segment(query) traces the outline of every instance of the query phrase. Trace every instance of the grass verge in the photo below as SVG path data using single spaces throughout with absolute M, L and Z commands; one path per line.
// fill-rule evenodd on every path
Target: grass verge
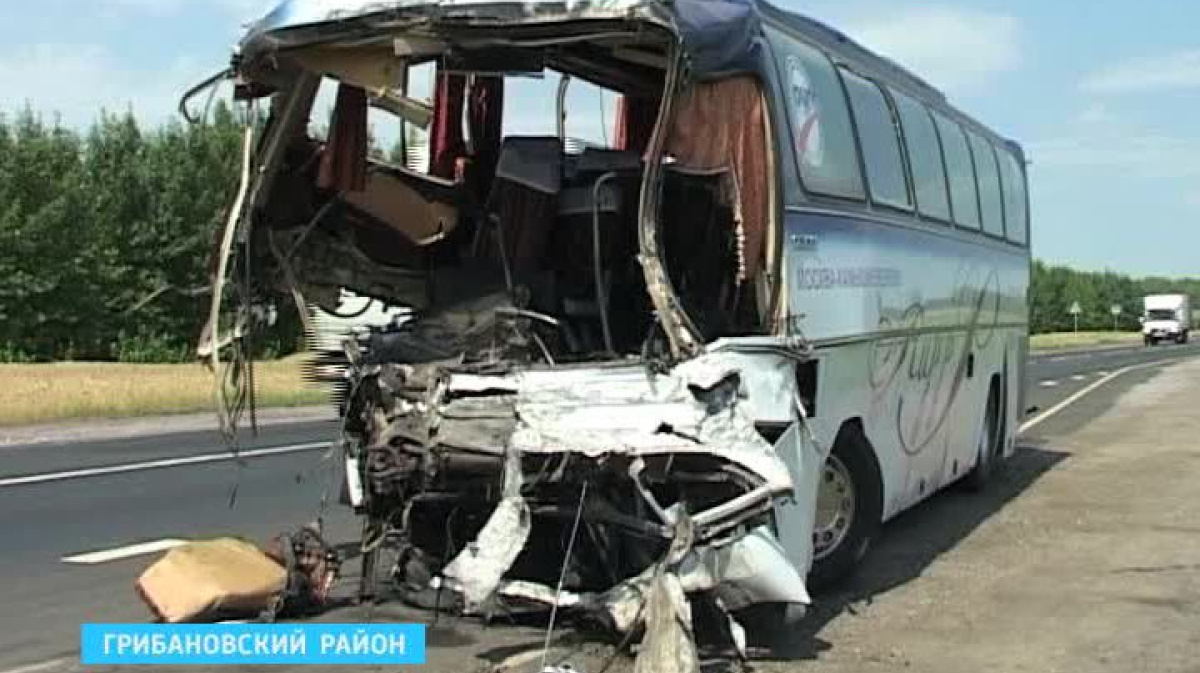
M 209 371 L 199 364 L 157 365 L 151 364 L 85 363 L 55 363 L 51 364 L 0 364 L 0 427 L 85 418 L 116 418 L 213 410 L 213 380 Z M 303 381 L 301 367 L 304 356 L 295 356 L 284 360 L 256 363 L 255 370 L 259 407 L 283 407 L 321 404 L 329 401 L 326 394 Z
M 1031 337 L 1029 346 L 1035 350 L 1050 350 L 1105 345 L 1133 345 L 1141 342 L 1142 337 L 1140 332 L 1069 332 L 1061 333 L 1038 334 Z

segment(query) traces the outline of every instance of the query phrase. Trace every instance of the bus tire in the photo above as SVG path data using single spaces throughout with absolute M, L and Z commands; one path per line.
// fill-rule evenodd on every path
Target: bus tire
M 824 468 L 818 493 L 818 502 L 814 520 L 813 543 L 813 563 L 808 579 L 809 588 L 816 590 L 827 589 L 846 579 L 855 571 L 877 537 L 881 527 L 883 495 L 882 477 L 871 446 L 859 425 L 851 423 L 842 427 Z
M 1003 457 L 1003 447 L 1005 432 L 1001 395 L 1001 386 L 998 378 L 992 382 L 984 415 L 984 426 L 979 439 L 977 463 L 967 475 L 964 482 L 968 489 L 976 492 L 984 490 L 995 474 Z

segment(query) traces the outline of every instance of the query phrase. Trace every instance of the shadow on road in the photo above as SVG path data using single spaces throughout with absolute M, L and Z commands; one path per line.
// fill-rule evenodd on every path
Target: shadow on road
M 844 613 L 855 614 L 858 607 L 870 604 L 875 598 L 920 576 L 938 557 L 958 544 L 986 520 L 1028 489 L 1044 475 L 1068 457 L 1066 453 L 1027 443 L 1019 447 L 1006 470 L 981 493 L 968 493 L 964 489 L 952 487 L 895 519 L 885 527 L 883 536 L 872 550 L 855 576 L 839 589 L 814 596 L 814 606 L 793 631 L 775 641 L 770 652 L 761 656 L 763 660 L 792 661 L 818 658 L 821 653 L 834 648 L 833 644 L 822 638 L 822 632 L 830 622 Z

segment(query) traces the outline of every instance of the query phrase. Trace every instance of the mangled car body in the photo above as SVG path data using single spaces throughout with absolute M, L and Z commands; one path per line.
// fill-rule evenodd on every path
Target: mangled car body
M 336 371 L 349 503 L 364 516 L 365 594 L 384 576 L 412 602 L 485 614 L 516 605 L 556 605 L 623 631 L 638 626 L 649 596 L 683 593 L 713 597 L 724 610 L 808 603 L 805 581 L 817 543 L 835 544 L 846 531 L 855 501 L 837 500 L 818 523 L 818 481 L 823 473 L 834 433 L 808 422 L 817 369 L 805 330 L 823 331 L 781 279 L 812 237 L 784 227 L 784 185 L 796 180 L 787 101 L 800 106 L 807 90 L 784 91 L 762 25 L 768 20 L 830 43 L 844 39 L 809 21 L 748 0 L 537 2 L 289 0 L 248 30 L 231 68 L 241 100 L 270 109 L 262 129 L 248 129 L 242 187 L 222 239 L 214 275 L 239 283 L 239 319 L 223 326 L 220 287 L 201 353 L 219 361 L 223 347 L 246 331 L 257 302 L 284 295 L 327 315 L 345 315 L 344 292 L 412 313 L 400 321 L 381 321 L 322 355 L 321 372 Z M 574 79 L 620 97 L 612 146 L 568 150 L 564 129 L 564 92 Z M 428 136 L 428 170 L 392 164 L 370 155 L 368 115 L 375 108 Z M 505 134 L 506 116 L 539 104 L 559 119 L 557 134 Z M 559 75 L 559 96 L 515 105 L 509 96 L 514 79 Z M 335 102 L 323 140 L 309 129 L 321 81 L 334 82 Z M 409 95 L 410 74 L 421 65 L 435 68 L 431 100 Z M 897 316 L 886 302 L 857 298 L 861 313 L 877 311 L 880 324 Z M 876 520 L 901 506 L 879 497 Z

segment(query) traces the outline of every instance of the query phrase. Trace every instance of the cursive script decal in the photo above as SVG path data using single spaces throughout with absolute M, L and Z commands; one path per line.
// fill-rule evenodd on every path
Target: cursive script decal
M 964 383 L 973 352 L 988 347 L 994 338 L 1001 311 L 1001 295 L 998 275 L 993 271 L 983 276 L 975 270 L 963 270 L 954 292 L 948 300 L 934 303 L 914 302 L 893 318 L 880 305 L 878 331 L 893 334 L 873 342 L 868 363 L 869 382 L 876 405 L 881 403 L 886 393 L 895 392 L 898 398 L 895 414 L 896 429 L 902 449 L 909 455 L 918 455 L 936 438 L 948 419 Z

